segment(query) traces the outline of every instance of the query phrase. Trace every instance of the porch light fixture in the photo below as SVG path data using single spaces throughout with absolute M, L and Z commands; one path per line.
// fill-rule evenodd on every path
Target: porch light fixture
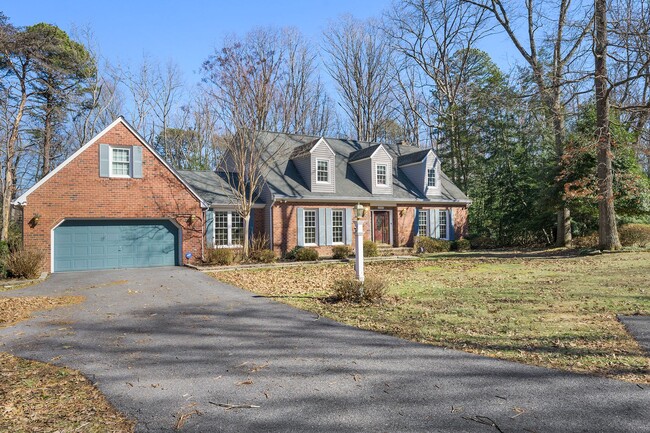
M 359 203 L 356 204 L 358 205 L 355 205 L 353 209 L 354 209 L 356 215 L 356 219 L 359 220 L 364 218 L 365 214 L 365 208 Z
M 188 221 L 190 225 L 193 225 L 197 217 L 195 217 L 197 216 L 193 214 L 189 216 Z
M 34 226 L 38 225 L 41 215 L 37 213 L 36 214 L 35 213 L 30 221 L 31 228 L 32 227 L 36 227 Z

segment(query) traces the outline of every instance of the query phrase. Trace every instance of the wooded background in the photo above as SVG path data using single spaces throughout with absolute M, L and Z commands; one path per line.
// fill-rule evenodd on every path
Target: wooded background
M 10 200 L 46 174 L 121 114 L 175 167 L 185 169 L 215 169 L 224 148 L 243 128 L 432 147 L 441 158 L 444 171 L 473 201 L 469 212 L 471 234 L 497 246 L 570 244 L 572 236 L 583 236 L 600 229 L 600 245 L 611 250 L 619 247 L 615 224 L 650 221 L 650 0 L 512 0 L 408 0 L 396 2 L 379 18 L 362 21 L 343 15 L 324 32 L 320 41 L 309 40 L 294 28 L 263 27 L 228 37 L 210 53 L 206 53 L 199 84 L 188 84 L 176 63 L 145 56 L 138 67 L 123 67 L 102 56 L 89 28 L 70 35 L 46 22 L 18 28 L 0 12 L 0 130 L 2 189 L 2 240 L 8 239 Z M 519 57 L 513 70 L 501 70 L 479 46 L 495 34 L 504 35 Z

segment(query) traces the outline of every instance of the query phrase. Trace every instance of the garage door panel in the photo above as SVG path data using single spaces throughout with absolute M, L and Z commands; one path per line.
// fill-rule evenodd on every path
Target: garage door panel
M 54 271 L 63 271 L 175 265 L 179 263 L 178 251 L 179 241 L 178 229 L 168 220 L 152 221 L 124 220 L 72 220 L 65 222 L 54 230 Z

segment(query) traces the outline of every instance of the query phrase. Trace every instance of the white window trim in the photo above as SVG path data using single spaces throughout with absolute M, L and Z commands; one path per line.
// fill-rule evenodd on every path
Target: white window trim
M 303 214 L 303 239 L 305 239 L 304 246 L 314 247 L 319 246 L 318 242 L 319 230 L 319 213 L 318 209 L 304 209 Z M 305 234 L 306 224 L 305 225 L 306 217 L 306 212 L 314 212 L 315 218 L 314 217 L 315 225 L 315 231 L 314 238 L 316 242 L 314 243 L 307 243 L 305 238 L 306 238 Z
M 329 159 L 321 158 L 317 158 L 316 161 L 316 183 L 321 184 L 331 184 L 331 172 L 330 168 L 331 166 L 330 161 Z M 325 162 L 327 165 L 327 181 L 322 181 L 318 180 L 318 166 L 319 162 Z
M 450 236 L 449 235 L 450 226 L 449 221 L 450 213 L 448 210 L 444 209 L 437 209 L 438 215 L 438 224 L 436 228 L 436 235 L 438 239 L 445 240 L 449 240 Z M 445 215 L 445 236 L 444 238 L 440 236 L 440 226 L 442 225 L 440 222 L 440 217 L 441 213 Z
M 388 185 L 388 165 L 386 164 L 376 164 L 375 167 L 375 182 L 376 186 L 383 187 L 389 186 Z M 384 167 L 385 174 L 384 174 L 386 182 L 384 183 L 379 183 L 379 175 L 378 170 L 379 172 L 379 167 Z
M 426 177 L 427 187 L 428 188 L 438 188 L 439 184 L 438 173 L 439 171 L 435 165 L 427 169 Z M 430 177 L 429 176 L 429 172 L 434 169 L 434 179 L 435 185 L 429 185 L 429 181 Z
M 213 245 L 217 248 L 240 248 L 243 246 L 240 244 L 232 244 L 232 217 L 234 213 L 238 212 L 234 210 L 215 210 L 215 214 L 221 212 L 227 212 L 227 245 L 217 245 L 216 234 L 217 227 L 216 226 L 216 221 L 213 225 Z
M 332 209 L 332 219 L 331 223 L 332 237 L 332 245 L 345 245 L 346 239 L 346 232 L 345 227 L 346 223 L 345 218 L 345 209 Z M 334 216 L 334 212 L 341 212 L 342 214 L 342 223 L 341 227 L 342 231 L 342 241 L 340 242 L 334 242 L 333 239 L 334 235 L 333 231 L 334 227 L 333 224 Z
M 133 170 L 133 152 L 131 147 L 127 146 L 109 146 L 109 177 L 114 178 L 132 178 Z M 113 174 L 113 150 L 120 149 L 127 150 L 128 152 L 129 165 L 128 174 L 124 175 L 125 174 Z
M 426 210 L 420 209 L 418 215 L 418 231 L 417 236 L 422 237 L 429 237 L 430 233 L 430 224 L 431 224 L 428 211 Z M 420 233 L 421 229 L 420 222 L 420 218 L 423 213 L 425 216 L 426 222 L 425 231 L 425 235 L 421 235 Z

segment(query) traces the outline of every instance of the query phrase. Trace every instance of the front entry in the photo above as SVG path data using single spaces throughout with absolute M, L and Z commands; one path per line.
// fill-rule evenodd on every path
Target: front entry
M 390 212 L 386 210 L 382 210 L 378 211 L 372 211 L 373 219 L 373 241 L 377 243 L 390 244 L 391 241 L 390 236 Z

